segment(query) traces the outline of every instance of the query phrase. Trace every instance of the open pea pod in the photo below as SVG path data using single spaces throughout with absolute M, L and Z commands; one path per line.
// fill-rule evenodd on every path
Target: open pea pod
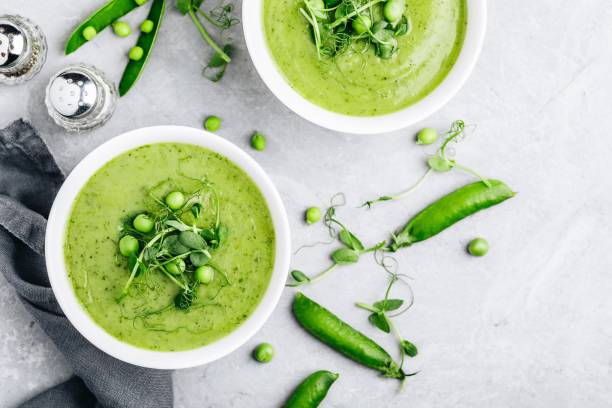
M 148 33 L 141 32 L 136 45 L 142 48 L 143 52 L 142 58 L 136 61 L 130 60 L 126 67 L 119 85 L 119 92 L 120 96 L 124 96 L 133 86 L 139 78 L 144 68 L 155 43 L 163 17 L 165 9 L 165 0 L 154 0 L 147 19 L 153 22 L 154 26 L 153 30 Z
M 139 6 L 135 0 L 112 0 L 99 9 L 76 28 L 68 40 L 65 49 L 65 54 L 67 55 L 75 51 L 88 41 L 83 37 L 83 30 L 87 27 L 92 27 L 99 33 L 118 19 L 127 14 Z

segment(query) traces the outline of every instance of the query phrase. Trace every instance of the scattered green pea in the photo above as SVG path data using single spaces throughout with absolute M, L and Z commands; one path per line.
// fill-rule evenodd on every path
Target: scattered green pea
M 436 130 L 432 128 L 425 128 L 421 130 L 420 130 L 417 135 L 417 144 L 422 145 L 428 145 L 432 144 L 436 142 L 438 138 L 438 134 Z
M 148 20 L 148 19 L 144 21 L 143 22 L 140 26 L 140 28 L 141 32 L 146 33 L 150 33 L 154 28 L 154 23 L 152 20 Z
M 113 32 L 118 36 L 123 38 L 127 37 L 132 33 L 131 28 L 128 23 L 120 21 L 116 21 L 118 22 L 113 23 L 112 28 L 113 26 Z
M 173 191 L 166 196 L 165 201 L 166 205 L 172 210 L 177 210 L 181 208 L 182 208 L 185 203 L 185 197 L 183 193 L 179 191 Z
M 194 276 L 197 281 L 203 284 L 208 284 L 213 281 L 214 275 L 214 269 L 209 266 L 206 265 L 198 267 L 195 271 Z
M 487 240 L 479 237 L 472 240 L 468 245 L 468 252 L 473 256 L 481 257 L 487 254 L 489 250 L 489 244 Z
M 147 0 L 134 0 L 137 5 L 140 6 L 141 6 L 147 3 L 149 1 Z
M 255 132 L 251 138 L 251 145 L 254 149 L 258 151 L 262 151 L 265 149 L 266 145 L 266 139 L 264 135 L 258 132 Z
M 83 38 L 88 41 L 92 40 L 97 34 L 97 33 L 96 29 L 92 26 L 88 26 L 84 28 L 82 32 Z
M 366 15 L 361 15 L 359 16 L 353 20 L 352 25 L 353 30 L 358 34 L 363 34 L 367 32 L 371 27 L 372 26 L 372 22 L 370 18 Z
M 253 351 L 253 356 L 255 360 L 261 363 L 267 363 L 271 361 L 274 355 L 274 350 L 272 345 L 268 343 L 260 343 Z
M 137 239 L 130 235 L 126 235 L 120 239 L 119 244 L 119 250 L 121 254 L 126 257 L 137 253 L 139 249 L 139 243 Z
M 177 259 L 175 260 L 170 262 L 166 264 L 165 263 L 165 268 L 170 274 L 174 275 L 178 275 L 182 274 L 186 267 L 185 261 L 182 259 Z
M 321 219 L 321 211 L 319 207 L 311 207 L 306 210 L 305 215 L 305 219 L 308 224 L 313 224 L 317 222 Z
M 129 54 L 129 59 L 134 61 L 138 61 L 142 58 L 144 54 L 144 50 L 140 47 L 139 46 L 135 46 L 130 49 Z
M 220 128 L 222 121 L 219 117 L 213 115 L 206 118 L 204 122 L 204 126 L 206 130 L 213 132 L 217 131 Z
M 133 225 L 136 230 L 143 233 L 147 233 L 153 230 L 154 226 L 154 222 L 148 215 L 144 214 L 139 214 L 133 221 Z

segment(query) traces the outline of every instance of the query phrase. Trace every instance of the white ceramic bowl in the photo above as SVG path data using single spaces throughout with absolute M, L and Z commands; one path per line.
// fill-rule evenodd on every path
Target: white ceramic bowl
M 289 108 L 307 120 L 326 128 L 337 131 L 356 134 L 374 134 L 388 132 L 404 128 L 425 119 L 443 106 L 457 93 L 468 78 L 475 65 L 481 50 L 485 36 L 487 15 L 486 0 L 467 0 L 468 18 L 466 36 L 462 50 L 455 65 L 441 84 L 425 98 L 406 108 L 390 114 L 366 117 L 344 115 L 327 110 L 307 100 L 291 87 L 278 68 L 267 45 L 264 28 L 263 13 L 264 0 L 250 0 L 242 2 L 242 20 L 245 39 L 250 56 L 261 78 L 276 97 Z
M 277 304 L 285 284 L 290 261 L 290 233 L 286 213 L 280 196 L 269 178 L 262 169 L 250 156 L 233 144 L 220 137 L 198 129 L 176 126 L 159 126 L 134 130 L 113 138 L 90 153 L 75 167 L 62 186 L 53 204 L 47 225 L 45 245 L 46 264 L 52 289 L 63 311 L 75 328 L 95 346 L 114 357 L 129 363 L 150 368 L 167 369 L 187 368 L 207 363 L 225 356 L 240 346 L 255 334 L 271 314 Z M 111 159 L 127 151 L 143 145 L 162 142 L 171 142 L 192 144 L 204 147 L 223 155 L 246 172 L 260 189 L 268 205 L 272 217 L 276 238 L 276 256 L 271 280 L 262 300 L 250 317 L 232 333 L 208 345 L 188 351 L 164 352 L 141 349 L 116 339 L 95 323 L 78 301 L 68 277 L 64 256 L 65 230 L 74 200 L 84 185 L 93 174 Z

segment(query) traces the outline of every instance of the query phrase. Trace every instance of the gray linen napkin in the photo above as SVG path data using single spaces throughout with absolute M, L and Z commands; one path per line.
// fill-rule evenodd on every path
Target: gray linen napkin
M 68 408 L 75 407 L 173 407 L 173 397 L 171 371 L 145 369 L 122 362 L 100 351 L 79 334 L 63 314 L 50 287 L 44 261 L 44 240 L 46 221 L 53 199 L 65 177 L 44 142 L 30 124 L 22 120 L 18 120 L 5 129 L 0 130 L 0 270 L 10 284 L 14 286 L 21 300 L 66 358 L 77 376 L 25 402 L 22 407 Z

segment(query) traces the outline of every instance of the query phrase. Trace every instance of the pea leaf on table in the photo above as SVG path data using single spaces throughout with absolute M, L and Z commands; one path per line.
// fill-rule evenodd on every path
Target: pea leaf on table
M 427 162 L 429 167 L 433 170 L 439 172 L 446 172 L 450 171 L 453 167 L 453 163 L 439 156 L 431 156 L 433 157 L 428 158 Z
M 416 346 L 412 343 L 407 340 L 402 340 L 400 344 L 401 347 L 404 353 L 410 357 L 414 357 L 418 354 L 418 350 Z
M 400 308 L 404 302 L 402 299 L 387 299 L 386 301 L 384 300 L 376 302 L 372 305 L 376 308 L 383 311 L 391 311 L 396 310 Z
M 338 236 L 339 240 L 349 248 L 358 251 L 363 251 L 365 247 L 364 247 L 362 243 L 354 234 L 347 230 L 343 228 L 340 232 Z
M 203 71 L 204 78 L 205 77 L 213 82 L 218 82 L 224 75 L 227 66 L 227 62 L 223 59 L 219 53 L 215 53 Z M 230 44 L 228 44 L 223 47 L 223 51 L 230 57 L 233 57 L 234 51 L 234 47 Z
M 375 326 L 381 330 L 386 333 L 390 333 L 390 326 L 384 313 L 372 313 L 368 318 L 369 321 Z
M 359 253 L 352 249 L 347 248 L 343 248 L 337 250 L 333 252 L 331 256 L 333 260 L 336 264 L 349 264 L 356 263 L 359 259 Z
M 310 279 L 306 274 L 301 271 L 297 270 L 294 270 L 290 272 L 292 276 L 295 281 L 301 283 L 310 281 Z
M 205 248 L 206 243 L 202 237 L 196 233 L 192 231 L 184 231 L 179 234 L 179 242 L 183 245 L 189 248 L 197 250 Z
M 203 265 L 207 264 L 211 257 L 209 253 L 205 251 L 200 251 L 202 252 L 192 252 L 189 256 L 189 258 L 191 262 L 196 268 Z

